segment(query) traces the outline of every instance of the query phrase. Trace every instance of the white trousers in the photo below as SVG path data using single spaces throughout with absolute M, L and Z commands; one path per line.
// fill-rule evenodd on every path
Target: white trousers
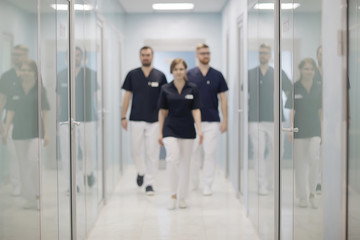
M 307 185 L 308 185 L 310 193 L 315 194 L 316 186 L 318 182 L 318 178 L 320 159 L 320 145 L 321 137 L 311 137 L 313 138 L 298 139 L 294 139 L 294 158 L 295 176 L 296 196 L 301 199 L 308 199 L 309 195 L 307 192 Z
M 220 130 L 220 122 L 201 122 L 202 131 L 204 136 L 204 140 L 202 145 L 199 145 L 199 138 L 197 135 L 196 141 L 195 139 L 192 157 L 191 172 L 191 177 L 193 186 L 196 187 L 199 185 L 199 173 L 202 163 L 203 165 L 203 182 L 205 186 L 211 187 L 214 181 L 215 176 L 217 147 Z
M 77 150 L 81 149 L 82 153 L 82 157 L 83 161 L 77 161 L 77 171 L 76 178 L 77 184 L 81 189 L 84 185 L 84 175 L 89 175 L 94 169 L 96 158 L 96 140 L 96 122 L 81 122 L 80 125 L 75 127 L 76 149 Z M 70 184 L 70 152 L 69 143 L 70 145 L 69 125 L 65 124 L 59 126 L 59 133 L 61 150 L 61 154 L 64 174 Z M 84 168 L 86 170 L 83 175 L 81 172 Z
M 274 165 L 273 160 L 274 151 L 273 153 L 274 145 L 274 122 L 249 122 L 249 134 L 253 147 L 253 155 L 255 163 L 255 173 L 258 180 L 258 188 L 273 189 L 273 170 Z M 266 148 L 268 151 L 265 157 L 265 152 Z
M 9 129 L 7 143 L 7 147 L 9 159 L 9 175 L 10 181 L 13 187 L 21 187 L 21 182 L 19 162 L 16 152 L 14 142 L 12 138 L 13 126 L 12 124 Z
M 177 195 L 181 199 L 186 199 L 188 193 L 189 185 L 190 169 L 191 157 L 193 150 L 194 139 L 183 139 L 172 137 L 167 137 L 163 139 L 166 151 L 167 170 L 169 175 L 170 191 L 171 195 Z
M 40 195 L 40 182 L 39 173 L 40 175 L 39 167 L 40 169 L 39 162 L 39 151 L 38 146 L 39 148 L 40 138 L 32 138 L 34 139 L 22 140 L 14 140 L 14 143 L 19 162 L 21 177 L 21 192 L 23 197 L 28 201 L 32 201 L 36 200 L 36 197 Z
M 158 122 L 154 123 L 141 122 L 135 121 L 130 121 L 130 128 L 131 148 L 132 158 L 136 166 L 139 175 L 145 175 L 144 182 L 145 186 L 153 185 L 154 181 L 154 177 L 158 168 L 160 151 L 160 146 L 158 143 L 159 126 Z

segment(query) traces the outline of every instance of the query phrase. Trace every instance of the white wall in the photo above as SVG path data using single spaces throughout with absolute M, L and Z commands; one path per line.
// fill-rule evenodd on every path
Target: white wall
M 212 60 L 211 65 L 218 69 L 222 67 L 221 54 L 221 15 L 217 13 L 186 13 L 182 14 L 178 13 L 172 14 L 160 13 L 148 14 L 127 14 L 126 18 L 125 37 L 125 44 L 126 48 L 125 53 L 126 58 L 125 65 L 125 72 L 140 66 L 139 57 L 139 49 L 143 46 L 146 39 L 159 39 L 164 40 L 168 39 L 172 40 L 177 39 L 205 39 L 207 44 L 210 46 L 212 54 Z

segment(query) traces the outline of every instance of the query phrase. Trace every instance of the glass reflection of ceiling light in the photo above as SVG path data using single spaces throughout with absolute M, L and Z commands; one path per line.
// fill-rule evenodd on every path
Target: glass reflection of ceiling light
M 88 4 L 75 4 L 74 7 L 75 10 L 78 10 L 89 11 L 93 10 L 93 6 Z M 61 11 L 67 11 L 68 9 L 68 5 L 66 4 L 52 4 L 51 7 L 56 10 Z
M 157 4 L 153 4 L 152 7 L 155 10 L 190 10 L 194 8 L 194 4 L 192 3 L 155 3 Z
M 259 4 L 255 4 L 254 9 L 265 10 L 274 10 L 274 3 L 257 3 Z M 281 5 L 281 9 L 285 10 L 289 10 L 298 8 L 301 5 L 298 3 L 282 3 Z

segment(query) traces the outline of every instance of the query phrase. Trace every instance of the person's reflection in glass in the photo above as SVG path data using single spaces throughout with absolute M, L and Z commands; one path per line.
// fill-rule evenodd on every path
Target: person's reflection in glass
M 250 139 L 253 145 L 253 155 L 255 162 L 255 167 L 256 175 L 258 178 L 258 193 L 261 195 L 267 195 L 273 188 L 273 150 L 275 146 L 274 143 L 274 109 L 273 104 L 274 100 L 274 68 L 268 65 L 271 59 L 271 45 L 264 43 L 260 45 L 259 54 L 259 59 L 260 65 L 248 71 L 249 97 L 249 133 Z M 282 73 L 282 89 L 288 97 L 292 88 L 292 84 L 283 70 Z M 282 121 L 286 120 L 283 116 Z
M 286 104 L 286 108 L 291 108 L 290 115 L 291 121 L 294 121 L 294 128 L 299 130 L 294 132 L 294 155 L 295 177 L 295 183 L 296 195 L 299 207 L 307 207 L 309 201 L 312 208 L 317 208 L 318 204 L 317 199 L 315 194 L 319 171 L 318 171 L 320 160 L 321 125 L 322 93 L 321 84 L 314 79 L 316 64 L 312 58 L 306 58 L 299 63 L 300 75 L 301 73 L 300 79 L 294 83 L 294 99 L 288 98 Z M 291 141 L 291 135 L 289 135 L 289 140 Z M 308 193 L 307 186 L 310 188 Z
M 77 172 L 81 171 L 82 166 L 86 165 L 85 174 L 85 178 L 89 187 L 95 186 L 95 176 L 93 172 L 94 159 L 95 157 L 93 136 L 96 132 L 97 111 L 96 102 L 97 97 L 96 93 L 100 89 L 97 80 L 97 73 L 93 70 L 83 65 L 84 53 L 80 47 L 76 47 L 75 58 L 75 72 L 76 76 L 75 81 L 76 97 L 75 101 L 76 111 L 75 121 L 80 123 L 78 126 L 74 126 L 76 130 L 76 149 L 81 151 L 83 163 L 79 161 L 77 164 Z M 68 96 L 69 90 L 68 69 L 67 68 L 58 73 L 58 80 L 57 89 L 59 109 L 58 115 L 60 144 L 62 156 L 61 157 L 66 180 L 70 180 L 69 139 L 69 118 L 68 113 L 69 107 Z M 79 192 L 83 191 L 84 181 L 84 177 L 80 174 L 76 174 L 77 178 L 77 191 Z
M 28 53 L 29 51 L 27 47 L 23 45 L 16 45 L 12 51 L 12 61 L 13 67 L 9 70 L 2 74 L 0 81 L 0 115 L 2 116 L 5 105 L 8 97 L 12 95 L 14 90 L 18 88 L 21 83 L 20 70 L 22 64 L 28 57 Z M 12 132 L 13 128 L 11 124 L 9 131 L 10 136 L 7 141 L 7 147 L 10 167 L 9 168 L 9 178 L 12 185 L 12 195 L 16 196 L 20 195 L 21 191 L 20 171 L 19 166 L 18 159 L 16 155 L 14 144 L 12 138 Z M 2 118 L 0 117 L 0 134 L 3 132 Z
M 20 74 L 22 81 L 13 91 L 8 97 L 6 107 L 8 110 L 2 141 L 6 144 L 10 126 L 13 122 L 13 129 L 12 136 L 19 162 L 21 173 L 21 189 L 22 195 L 26 201 L 24 207 L 26 209 L 39 209 L 39 200 L 40 196 L 39 185 L 39 167 L 38 148 L 42 138 L 45 147 L 49 144 L 48 129 L 48 112 L 50 108 L 45 89 L 42 86 L 40 94 L 38 91 L 38 75 L 36 62 L 32 60 L 25 60 L 20 69 Z M 41 120 L 39 125 L 39 120 L 38 97 L 41 93 Z

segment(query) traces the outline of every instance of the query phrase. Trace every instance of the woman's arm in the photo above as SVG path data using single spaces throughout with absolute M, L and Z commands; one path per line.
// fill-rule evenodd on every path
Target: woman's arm
M 3 144 L 6 144 L 8 135 L 8 131 L 13 120 L 15 113 L 14 111 L 8 110 L 7 113 L 5 125 L 4 131 L 2 137 Z
M 159 122 L 159 136 L 158 141 L 161 146 L 165 145 L 163 143 L 163 129 L 165 120 L 168 115 L 168 110 L 164 109 L 160 109 L 159 112 L 158 118 Z
M 201 127 L 201 114 L 200 109 L 194 109 L 193 111 L 192 109 L 192 114 L 194 119 L 197 130 L 197 134 L 199 135 L 199 144 L 202 144 L 203 140 L 203 135 Z
M 42 112 L 44 124 L 44 146 L 47 146 L 49 144 L 50 140 L 48 133 L 49 127 L 49 123 L 48 112 L 50 112 L 46 110 Z

